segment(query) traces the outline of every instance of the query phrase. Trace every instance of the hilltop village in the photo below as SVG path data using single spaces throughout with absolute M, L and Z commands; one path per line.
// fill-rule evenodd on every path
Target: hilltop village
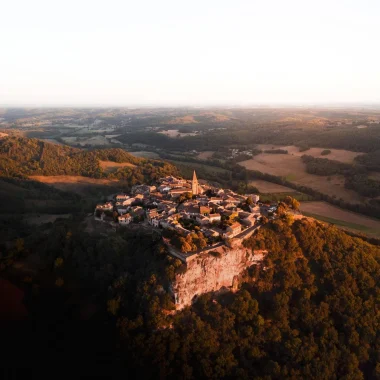
M 153 228 L 159 228 L 163 230 L 163 238 L 166 244 L 174 250 L 187 255 L 227 243 L 231 238 L 243 238 L 261 225 L 262 216 L 271 216 L 278 206 L 267 206 L 260 203 L 258 194 L 247 194 L 241 195 L 227 189 L 216 188 L 205 184 L 200 184 L 194 171 L 192 180 L 187 180 L 170 176 L 159 179 L 157 186 L 143 185 L 133 186 L 130 194 L 118 194 L 111 200 L 105 203 L 96 205 L 94 219 L 110 223 L 114 226 L 126 226 L 132 223 L 149 225 Z

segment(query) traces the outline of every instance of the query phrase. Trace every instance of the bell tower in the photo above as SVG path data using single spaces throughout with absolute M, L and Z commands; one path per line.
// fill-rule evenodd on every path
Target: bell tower
M 193 174 L 192 185 L 192 194 L 194 195 L 198 195 L 199 191 L 198 186 L 198 182 L 195 170 L 194 170 Z

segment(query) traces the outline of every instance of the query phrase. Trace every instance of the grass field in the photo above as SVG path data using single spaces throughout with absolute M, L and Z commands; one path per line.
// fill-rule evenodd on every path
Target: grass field
M 325 202 L 318 202 L 302 202 L 300 209 L 305 216 L 310 216 L 316 219 L 336 225 L 356 232 L 360 232 L 375 237 L 380 237 L 380 220 L 370 218 L 363 215 L 338 208 Z
M 50 185 L 61 190 L 74 192 L 83 195 L 95 194 L 97 191 L 102 192 L 110 193 L 119 188 L 120 186 L 120 180 L 100 179 L 96 179 L 87 177 L 79 176 L 74 176 L 62 175 L 60 176 L 30 176 L 31 179 Z

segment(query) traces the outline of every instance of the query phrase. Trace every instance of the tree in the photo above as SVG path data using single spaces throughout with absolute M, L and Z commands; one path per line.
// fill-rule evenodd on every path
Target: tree
M 190 252 L 192 250 L 192 246 L 184 239 L 186 238 L 180 237 L 179 240 L 181 244 L 180 248 L 181 252 L 185 252 L 183 253 Z
M 298 211 L 300 206 L 300 202 L 297 199 L 293 198 L 291 203 L 291 207 L 295 210 Z
M 199 238 L 198 243 L 198 247 L 201 249 L 205 248 L 207 245 L 207 241 L 203 238 Z
M 64 262 L 63 258 L 60 257 L 56 258 L 56 259 L 54 263 L 54 267 L 57 268 L 61 267 L 63 264 L 63 260 Z
M 276 213 L 280 216 L 286 213 L 287 209 L 287 207 L 285 203 L 284 202 L 280 202 L 278 205 Z
M 120 307 L 120 301 L 121 301 L 120 297 L 116 297 L 118 298 L 111 299 L 107 301 L 107 311 L 113 315 L 115 316 L 117 313 Z

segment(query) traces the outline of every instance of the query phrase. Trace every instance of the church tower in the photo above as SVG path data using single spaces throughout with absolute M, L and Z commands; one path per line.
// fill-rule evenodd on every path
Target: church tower
M 198 186 L 198 182 L 195 170 L 194 170 L 193 174 L 192 185 L 192 194 L 194 195 L 198 195 L 199 191 Z

